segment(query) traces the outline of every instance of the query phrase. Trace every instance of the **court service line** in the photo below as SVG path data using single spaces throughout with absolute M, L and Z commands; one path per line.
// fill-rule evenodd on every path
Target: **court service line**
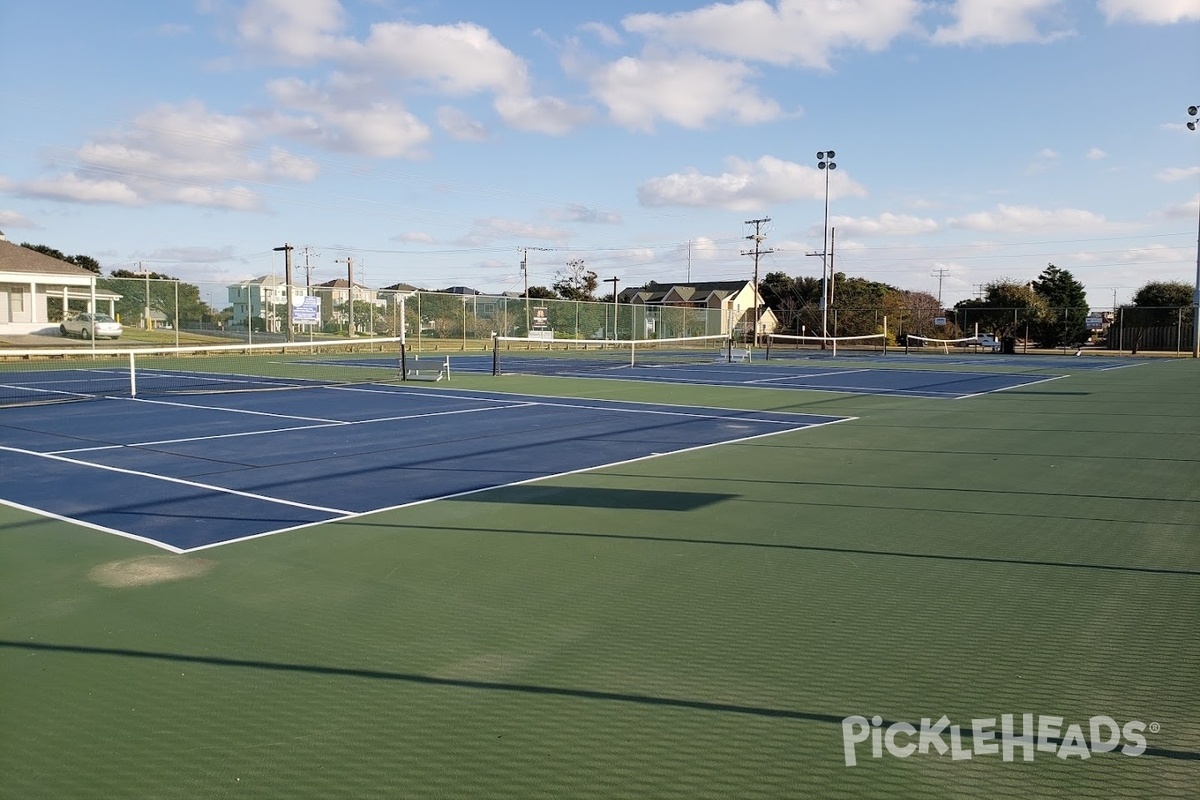
M 855 373 L 868 372 L 872 370 L 861 368 L 859 369 L 839 370 L 823 373 L 797 374 L 750 380 L 741 382 L 748 385 L 774 382 L 787 380 L 832 377 Z
M 537 403 L 526 402 L 511 405 L 414 414 L 354 421 L 339 421 L 327 424 L 320 424 L 210 435 L 143 442 L 104 445 L 92 447 L 47 451 L 47 454 L 56 455 L 121 449 L 125 448 L 150 447 L 204 441 L 213 441 L 232 438 L 275 434 L 318 429 L 390 422 L 487 411 L 496 411 L 531 406 Z
M 110 399 L 124 400 L 143 403 L 206 410 L 210 410 L 251 415 L 340 425 L 350 423 L 346 421 L 316 417 L 312 417 L 224 407 L 141 398 L 116 396 Z
M 325 524 L 340 523 L 371 515 L 399 510 L 446 500 L 451 500 L 496 490 L 536 483 L 548 480 L 630 464 L 657 458 L 702 450 L 725 445 L 737 444 L 785 433 L 797 432 L 857 420 L 859 417 L 845 417 L 824 422 L 800 425 L 784 430 L 774 431 L 714 442 L 597 465 L 463 491 L 360 512 L 349 513 L 340 519 L 313 522 L 255 534 L 187 549 L 182 552 L 191 553 Z

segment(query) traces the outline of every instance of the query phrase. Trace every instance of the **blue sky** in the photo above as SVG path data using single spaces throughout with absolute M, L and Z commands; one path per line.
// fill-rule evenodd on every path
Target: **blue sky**
M 522 290 L 521 247 L 530 250 L 530 285 L 547 285 L 573 259 L 621 285 L 752 277 L 748 220 L 770 217 L 760 271 L 818 276 L 824 228 L 825 174 L 816 168 L 818 150 L 838 152 L 828 191 L 837 270 L 937 295 L 952 305 L 995 278 L 1033 279 L 1051 261 L 1086 284 L 1094 308 L 1124 301 L 1147 280 L 1195 281 L 1200 172 L 1200 133 L 1186 130 L 1187 106 L 1200 103 L 1200 0 L 745 0 L 705 5 L 693 2 L 392 2 L 388 0 L 169 0 L 117 3 L 0 0 L 0 228 L 8 237 L 93 256 L 108 270 L 143 265 L 206 285 L 283 271 L 277 245 L 307 246 L 317 281 L 343 276 L 347 256 L 365 283 Z

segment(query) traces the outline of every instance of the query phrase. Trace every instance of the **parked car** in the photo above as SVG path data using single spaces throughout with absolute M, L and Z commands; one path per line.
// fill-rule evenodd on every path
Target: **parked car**
M 975 338 L 968 338 L 960 341 L 959 346 L 970 348 L 973 347 L 989 349 L 992 352 L 1000 352 L 1002 344 L 1000 340 L 992 334 L 978 334 Z
M 60 325 L 60 333 L 64 336 L 77 335 L 84 339 L 110 338 L 115 339 L 119 338 L 123 330 L 121 324 L 107 314 L 99 313 L 84 313 L 74 315 L 64 320 Z

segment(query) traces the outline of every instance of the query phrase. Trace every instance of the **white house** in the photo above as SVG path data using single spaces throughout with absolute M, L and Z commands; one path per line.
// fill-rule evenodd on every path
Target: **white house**
M 759 334 L 772 333 L 778 328 L 778 321 L 775 315 L 762 301 L 761 296 L 749 280 L 715 281 L 670 285 L 651 282 L 647 287 L 626 289 L 620 296 L 622 303 L 719 310 L 721 323 L 720 333 L 733 333 L 743 336 L 753 334 L 756 320 Z
M 13 334 L 56 333 L 59 324 L 66 314 L 87 311 L 97 311 L 115 315 L 115 303 L 122 295 L 98 289 L 96 283 L 99 276 L 81 267 L 10 242 L 0 233 L 0 332 Z
M 231 322 L 232 326 L 246 326 L 248 318 L 263 318 L 266 330 L 276 332 L 283 329 L 285 322 L 288 288 L 284 280 L 276 276 L 268 275 L 244 281 L 228 286 L 228 299 L 232 307 L 233 315 Z M 305 297 L 305 287 L 293 285 L 291 291 L 293 305 L 299 305 Z

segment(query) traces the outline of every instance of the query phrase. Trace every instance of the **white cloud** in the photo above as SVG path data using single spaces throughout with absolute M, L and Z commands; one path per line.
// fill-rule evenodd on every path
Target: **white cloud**
M 701 50 L 750 61 L 765 61 L 773 64 L 828 68 L 831 56 L 838 50 L 854 48 L 876 51 L 884 49 L 895 38 L 915 29 L 915 17 L 922 10 L 919 0 L 779 0 L 773 5 L 763 0 L 740 0 L 732 3 L 714 3 L 699 9 L 668 14 L 646 13 L 629 15 L 621 21 L 625 29 L 675 47 Z
M 465 236 L 460 238 L 459 243 L 470 246 L 485 246 L 500 240 L 510 239 L 548 241 L 563 241 L 573 236 L 572 232 L 562 228 L 496 217 L 475 219 L 470 230 Z
M 1196 0 L 1099 0 L 1098 7 L 1109 23 L 1127 21 L 1137 23 L 1160 24 L 1173 24 L 1183 22 L 1200 20 L 1200 1 Z
M 578 27 L 580 31 L 591 34 L 602 43 L 609 46 L 616 46 L 621 44 L 621 38 L 618 32 L 607 24 L 599 22 L 588 22 Z
M 157 261 L 172 261 L 181 263 L 202 264 L 224 262 L 236 259 L 236 250 L 231 246 L 217 248 L 201 246 L 183 246 L 156 250 L 144 255 L 148 260 Z
M 23 214 L 17 211 L 0 209 L 0 230 L 9 229 L 41 229 L 41 226 L 37 224 Z
M 82 177 L 72 171 L 52 176 L 33 180 L 19 187 L 19 193 L 24 196 L 89 203 L 109 203 L 131 206 L 142 204 L 143 199 L 135 189 L 125 182 L 113 179 L 101 179 Z
M 360 85 L 355 91 L 346 91 L 351 87 L 344 81 L 335 80 L 334 84 L 342 84 L 342 91 L 329 91 L 295 78 L 275 80 L 267 86 L 270 92 L 281 105 L 292 111 L 302 112 L 300 116 L 281 113 L 273 118 L 272 125 L 276 132 L 309 141 L 332 150 L 383 158 L 407 157 L 414 158 L 422 155 L 421 149 L 431 138 L 430 130 L 416 117 L 395 103 L 364 100 Z
M 1046 32 L 1042 30 L 1046 18 L 1054 16 L 1063 0 L 955 0 L 952 13 L 956 20 L 951 25 L 938 27 L 931 37 L 934 43 L 961 45 L 984 44 L 1048 43 L 1072 34 L 1069 29 Z
M 1054 168 L 1060 163 L 1061 154 L 1050 148 L 1043 148 L 1036 153 L 1026 170 L 1028 174 L 1034 174 Z
M 437 115 L 439 126 L 454 139 L 462 141 L 485 141 L 488 137 L 488 130 L 484 124 L 472 118 L 465 112 L 460 109 L 448 106 L 438 108 Z
M 1108 153 L 1102 149 L 1093 147 L 1088 150 L 1085 157 L 1089 160 L 1102 160 L 1108 158 Z
M 640 58 L 626 57 L 607 65 L 592 75 L 593 92 L 607 106 L 614 121 L 630 129 L 646 131 L 653 130 L 656 121 L 661 119 L 686 128 L 702 128 L 715 119 L 729 119 L 742 124 L 754 124 L 778 118 L 783 114 L 774 101 L 762 97 L 747 82 L 752 75 L 750 68 L 739 62 L 714 60 L 700 55 L 686 55 L 676 58 L 653 56 Z
M 1161 181 L 1166 182 L 1176 182 L 1189 179 L 1200 176 L 1200 166 L 1194 166 L 1192 167 L 1173 167 L 1165 169 L 1156 174 L 1156 178 Z
M 431 234 L 424 232 L 412 231 L 399 234 L 395 236 L 391 237 L 391 241 L 416 244 L 436 244 L 436 239 Z
M 495 110 L 509 126 L 516 129 L 558 136 L 568 133 L 586 122 L 592 115 L 591 109 L 579 106 L 574 106 L 558 98 L 546 96 L 536 97 L 510 95 L 497 97 L 494 103 Z
M 951 218 L 947 221 L 950 226 L 969 230 L 1014 234 L 1053 231 L 1063 232 L 1074 231 L 1094 231 L 1111 229 L 1112 225 L 1104 217 L 1089 211 L 1077 209 L 1060 209 L 1048 210 L 1025 206 L 1011 206 L 1000 204 L 992 211 L 978 212 L 963 217 Z
M 581 204 L 572 204 L 562 209 L 554 209 L 547 213 L 549 217 L 558 221 L 575 222 L 594 224 L 620 224 L 622 220 L 619 213 L 603 211 L 585 206 Z
M 875 218 L 838 216 L 830 218 L 830 225 L 837 228 L 839 235 L 864 236 L 909 236 L 936 233 L 940 228 L 939 223 L 934 219 L 884 212 Z
M 806 198 L 810 199 L 823 198 L 825 189 L 825 173 L 810 166 L 789 162 L 770 156 L 763 156 L 754 163 L 735 158 L 728 159 L 729 170 L 719 175 L 705 175 L 694 169 L 649 180 L 638 187 L 639 202 L 644 206 L 677 206 L 719 208 L 741 211 L 759 210 L 772 204 Z M 830 197 L 849 195 L 865 196 L 866 190 L 840 172 L 830 175 Z
M 18 186 L 18 193 L 81 202 L 101 202 L 128 205 L 164 202 L 243 210 L 261 210 L 264 205 L 256 192 L 240 182 L 309 182 L 318 176 L 315 161 L 272 146 L 264 157 L 258 154 L 263 134 L 252 120 L 210 111 L 199 102 L 176 105 L 161 105 L 136 116 L 127 129 L 104 133 L 83 144 L 71 156 L 77 167 Z
M 1169 219 L 1177 219 L 1195 221 L 1197 217 L 1198 209 L 1200 206 L 1200 194 L 1197 194 L 1189 201 L 1169 207 L 1163 212 L 1163 216 Z
M 345 57 L 372 72 L 383 71 L 393 76 L 420 83 L 450 94 L 464 94 L 485 91 L 520 95 L 528 90 L 528 77 L 524 61 L 495 40 L 487 29 L 472 23 L 460 23 L 452 25 L 415 25 L 403 22 L 386 22 L 373 25 L 367 39 L 359 46 L 348 46 L 334 56 Z
M 309 63 L 325 59 L 345 45 L 345 40 L 338 36 L 345 26 L 345 11 L 338 0 L 249 0 L 238 16 L 237 29 L 244 43 L 255 51 L 270 51 L 294 63 Z

